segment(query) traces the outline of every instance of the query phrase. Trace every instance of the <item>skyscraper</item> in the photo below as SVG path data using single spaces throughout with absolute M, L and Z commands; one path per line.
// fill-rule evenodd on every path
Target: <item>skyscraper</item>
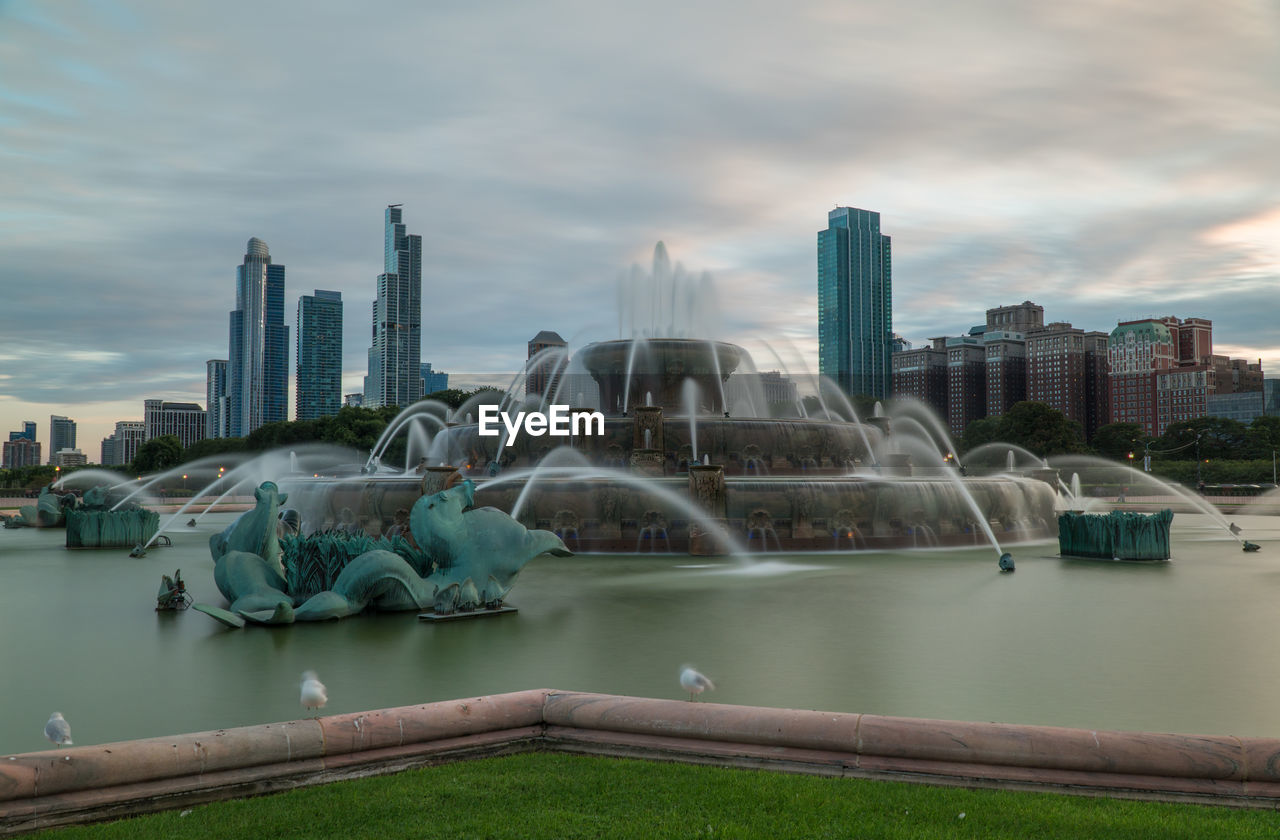
M 36 429 L 37 425 L 35 421 L 23 420 L 23 429 L 19 431 L 10 431 L 8 438 L 11 441 L 20 439 L 26 439 L 32 441 L 36 441 Z
M 528 354 L 525 368 L 526 396 L 543 395 L 553 399 L 556 395 L 557 386 L 567 365 L 567 342 L 555 331 L 542 330 L 529 341 L 527 346 Z
M 205 438 L 207 413 L 195 403 L 165 401 L 158 399 L 145 399 L 144 404 L 144 440 L 150 440 L 162 436 L 171 435 L 177 437 L 185 449 L 197 441 Z
M 340 292 L 316 290 L 313 296 L 300 295 L 297 313 L 297 333 L 295 415 L 296 420 L 314 419 L 338 413 L 341 405 L 343 305 Z
M 53 464 L 57 453 L 63 449 L 74 450 L 76 446 L 76 422 L 65 416 L 51 415 L 50 444 L 49 464 Z
M 402 205 L 397 204 L 386 207 L 384 218 L 384 273 L 378 276 L 378 296 L 373 305 L 372 342 L 368 356 L 368 374 L 365 380 L 364 405 L 370 407 L 411 404 L 421 398 L 421 236 L 406 234 L 402 218 Z
M 892 384 L 891 356 L 892 347 L 891 241 L 889 236 L 880 234 L 880 213 L 849 207 L 839 207 L 829 212 L 829 228 L 818 232 L 818 312 L 820 373 L 831 378 L 846 392 L 883 398 L 889 395 Z
M 229 405 L 227 376 L 228 360 L 215 360 L 206 361 L 206 403 L 207 409 L 205 438 L 229 438 Z
M 228 434 L 232 437 L 243 437 L 264 424 L 287 420 L 288 329 L 283 320 L 285 266 L 273 264 L 266 243 L 255 237 L 248 241 L 243 264 L 237 267 L 236 309 L 230 313 L 230 340 L 227 372 Z

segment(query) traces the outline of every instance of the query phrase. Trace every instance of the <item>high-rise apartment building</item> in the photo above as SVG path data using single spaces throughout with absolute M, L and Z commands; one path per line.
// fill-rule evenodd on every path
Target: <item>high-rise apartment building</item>
M 297 313 L 297 333 L 295 415 L 297 420 L 309 420 L 337 413 L 341 406 L 343 305 L 340 292 L 317 290 L 310 296 L 300 296 Z
M 1026 339 L 1022 332 L 1004 329 L 987 330 L 982 337 L 986 358 L 986 417 L 1001 417 L 1015 404 L 1026 400 L 1028 375 Z
M 433 363 L 425 362 L 421 364 L 422 392 L 423 396 L 448 389 L 449 374 L 445 372 L 433 371 Z
M 951 435 L 958 438 L 970 423 L 987 415 L 987 368 L 986 349 L 983 343 L 980 327 L 978 332 L 944 339 L 947 358 L 948 406 L 946 417 Z
M 102 441 L 101 465 L 127 465 L 135 459 L 138 449 L 145 439 L 145 423 L 141 421 L 117 421 L 113 433 Z
M 557 385 L 568 361 L 566 351 L 567 343 L 556 331 L 542 330 L 527 342 L 527 358 L 525 370 L 525 396 L 546 395 L 550 398 L 554 397 Z
M 205 438 L 229 438 L 229 403 L 227 374 L 228 360 L 206 360 L 206 427 Z
M 420 358 L 421 354 L 421 235 L 408 235 L 402 220 L 402 206 L 398 204 L 386 207 L 384 218 L 384 272 L 377 279 L 378 294 L 373 306 L 372 343 L 368 355 L 368 374 L 365 379 L 364 402 L 365 407 L 408 405 L 421 398 Z
M 150 440 L 159 436 L 171 435 L 176 436 L 184 448 L 205 437 L 206 423 L 206 411 L 194 403 L 163 401 L 159 399 L 146 399 L 144 403 L 144 440 Z
M 949 412 L 948 401 L 948 376 L 946 338 L 939 337 L 930 339 L 930 344 L 895 352 L 892 358 L 893 378 L 892 395 L 912 397 L 926 404 L 940 417 L 946 418 Z
M 64 449 L 71 450 L 76 449 L 76 422 L 65 416 L 51 415 L 50 420 L 50 464 L 55 464 L 54 459 L 57 453 Z
M 1044 403 L 1080 423 L 1087 439 L 1092 437 L 1099 427 L 1109 422 L 1109 395 L 1107 391 L 1107 334 L 1095 331 L 1088 332 L 1065 322 L 1054 322 L 1028 332 L 1028 388 L 1027 399 Z
M 1213 355 L 1212 321 L 1200 318 L 1167 317 L 1121 322 L 1111 334 L 1108 345 L 1110 361 L 1111 418 L 1113 422 L 1133 422 L 1142 424 L 1150 437 L 1163 434 L 1170 424 L 1221 412 L 1245 416 L 1257 409 L 1253 401 L 1245 398 L 1238 407 L 1216 398 L 1259 391 L 1265 388 L 1261 361 L 1256 362 Z
M 1223 396 L 1241 393 L 1257 393 L 1263 390 L 1264 375 L 1260 358 L 1255 364 L 1240 358 L 1232 358 L 1214 354 L 1211 359 L 1215 372 L 1216 395 Z
M 1146 434 L 1153 437 L 1164 433 L 1158 419 L 1156 391 L 1157 376 L 1178 366 L 1181 342 L 1176 332 L 1180 322 L 1175 318 L 1150 318 L 1119 323 L 1109 336 L 1108 345 L 1111 415 L 1112 422 L 1128 422 L 1142 425 Z
M 37 438 L 37 425 L 35 421 L 22 421 L 23 428 L 18 431 L 11 431 L 8 436 L 9 441 L 24 439 L 34 442 Z
M 846 392 L 884 398 L 889 395 L 892 384 L 892 297 L 891 238 L 880 233 L 880 213 L 849 207 L 839 207 L 829 212 L 829 228 L 818 232 L 818 320 L 820 373 L 832 379 Z
M 2 458 L 0 458 L 0 466 L 6 469 L 39 465 L 41 457 L 41 444 L 33 439 L 22 436 L 14 437 L 2 443 Z
M 248 241 L 243 264 L 237 267 L 236 308 L 230 314 L 229 358 L 227 367 L 228 433 L 230 437 L 244 437 L 262 425 L 287 420 L 288 327 L 284 323 L 285 266 L 273 263 L 266 243 L 255 237 Z

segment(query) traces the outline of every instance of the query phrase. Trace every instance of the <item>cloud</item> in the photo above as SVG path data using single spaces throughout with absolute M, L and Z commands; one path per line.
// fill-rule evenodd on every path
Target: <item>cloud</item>
M 409 230 L 424 235 L 424 358 L 443 370 L 515 370 L 528 337 L 546 327 L 567 336 L 616 330 L 613 283 L 634 262 L 646 264 L 659 238 L 690 270 L 716 273 L 734 340 L 786 338 L 816 367 L 816 232 L 836 203 L 876 209 L 894 240 L 895 328 L 914 340 L 966 330 L 990 307 L 1032 298 L 1053 318 L 1107 331 L 1119 319 L 1154 313 L 1212 317 L 1221 346 L 1255 347 L 1274 369 L 1280 336 L 1256 306 L 1280 280 L 1280 166 L 1271 147 L 1280 127 L 1280 14 L 1272 4 L 1242 0 L 1220 4 L 1113 2 L 1012 6 L 1006 2 L 877 4 L 800 2 L 781 15 L 774 4 L 657 2 L 627 8 L 573 3 L 313 5 L 307 15 L 272 4 L 200 6 L 137 1 L 64 9 L 31 2 L 0 4 L 0 274 L 4 289 L 3 329 L 8 376 L 0 428 L 37 404 L 71 414 L 85 400 L 202 399 L 205 359 L 225 357 L 235 269 L 249 236 L 261 236 L 288 270 L 286 310 L 291 321 L 298 296 L 322 287 L 344 293 L 347 388 L 363 371 L 375 277 L 381 270 L 383 206 L 403 201 Z

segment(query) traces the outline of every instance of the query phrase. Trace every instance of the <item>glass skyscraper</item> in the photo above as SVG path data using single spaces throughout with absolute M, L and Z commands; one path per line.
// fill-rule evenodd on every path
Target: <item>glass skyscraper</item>
M 829 228 L 818 232 L 818 313 L 820 373 L 832 379 L 847 393 L 867 395 L 882 399 L 889 395 L 892 383 L 891 357 L 892 343 L 891 243 L 889 236 L 880 234 L 880 213 L 849 207 L 839 207 L 829 212 Z
M 379 275 L 377 300 L 373 304 L 372 342 L 368 356 L 368 374 L 365 380 L 364 405 L 370 407 L 408 405 L 421 399 L 422 380 L 420 375 L 421 335 L 421 236 L 406 234 L 402 218 L 402 206 L 397 204 L 386 207 L 384 219 L 384 273 Z
M 316 290 L 313 296 L 300 296 L 297 313 L 297 333 L 295 414 L 296 420 L 308 420 L 337 413 L 342 404 L 341 384 L 342 370 L 343 306 L 340 292 Z
M 266 243 L 255 237 L 248 241 L 243 264 L 237 267 L 236 309 L 230 313 L 230 339 L 227 371 L 228 433 L 230 437 L 244 437 L 264 424 L 287 420 L 288 327 L 283 322 L 285 266 L 273 264 Z
M 229 436 L 228 422 L 229 406 L 227 375 L 228 360 L 206 360 L 206 438 L 225 438 Z
M 75 421 L 67 417 L 58 415 L 50 415 L 50 442 L 49 463 L 54 464 L 58 452 L 64 449 L 74 450 L 76 446 L 76 435 L 77 429 Z

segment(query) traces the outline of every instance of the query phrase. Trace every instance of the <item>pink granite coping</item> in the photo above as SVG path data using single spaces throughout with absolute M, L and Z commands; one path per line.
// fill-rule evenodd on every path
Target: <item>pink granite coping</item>
M 939 784 L 1056 791 L 1269 808 L 1280 808 L 1280 739 L 1093 730 L 754 707 L 537 689 L 505 694 L 205 732 L 0 757 L 0 834 L 15 834 L 56 825 L 116 817 L 476 757 L 537 750 L 642 758 Z

